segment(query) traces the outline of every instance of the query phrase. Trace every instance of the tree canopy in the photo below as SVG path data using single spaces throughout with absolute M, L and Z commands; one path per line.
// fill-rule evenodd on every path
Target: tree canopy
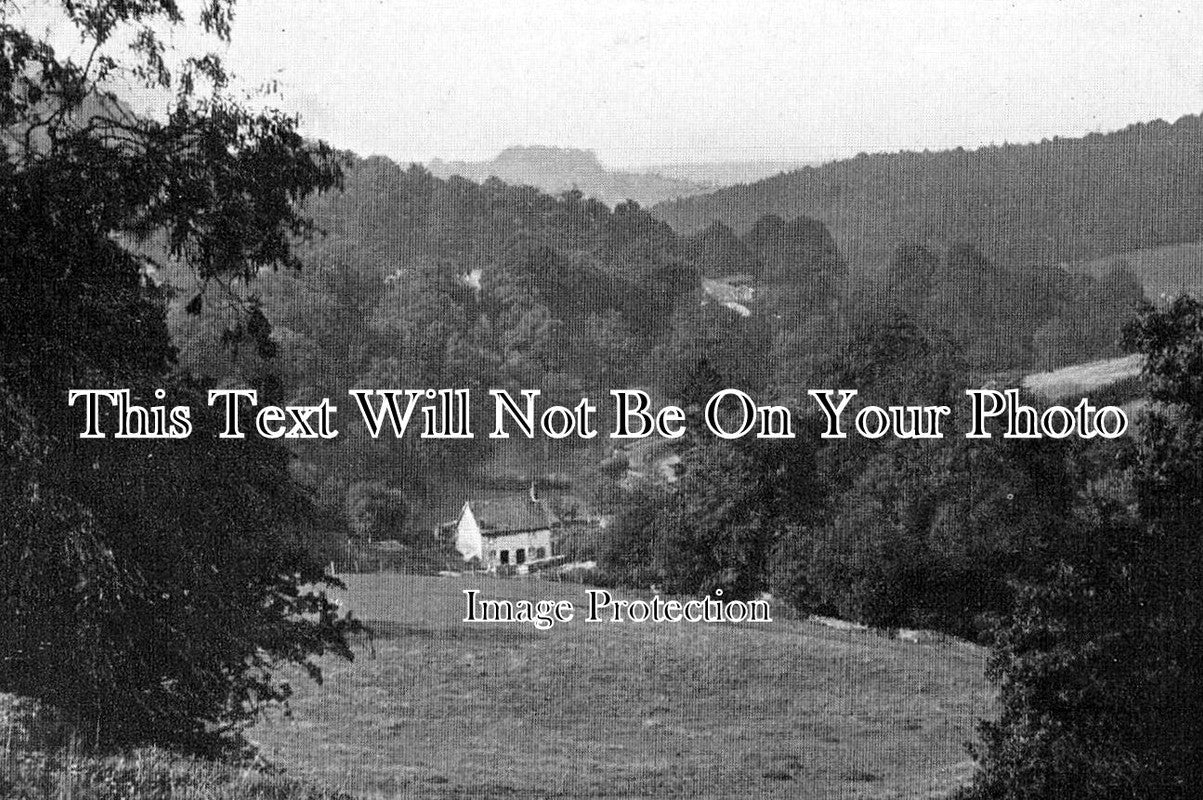
M 234 312 L 220 340 L 230 349 L 242 344 L 268 360 L 276 348 L 266 316 L 244 289 L 262 268 L 298 268 L 293 243 L 313 231 L 299 204 L 305 196 L 337 186 L 342 167 L 329 148 L 302 139 L 292 119 L 272 111 L 253 111 L 233 99 L 221 62 L 212 55 L 173 56 L 155 31 L 192 24 L 219 40 L 229 35 L 232 1 L 207 0 L 191 21 L 172 0 L 65 2 L 60 7 L 85 44 L 86 61 L 72 61 L 21 24 L 18 4 L 4 1 L 0 18 L 0 343 L 0 404 L 4 445 L 0 450 L 0 689 L 42 699 L 67 714 L 86 743 L 169 742 L 200 749 L 218 746 L 264 704 L 287 699 L 289 687 L 278 671 L 284 663 L 302 664 L 318 676 L 315 657 L 329 651 L 350 657 L 345 637 L 352 625 L 316 587 L 329 581 L 298 538 L 308 500 L 289 477 L 289 454 L 269 441 L 221 441 L 199 384 L 179 366 L 167 323 L 168 293 L 156 279 L 169 260 L 190 270 L 203 290 L 187 303 L 193 312 L 218 299 Z M 67 404 L 68 389 L 127 387 L 135 404 L 190 405 L 195 429 L 189 439 L 80 439 L 81 411 Z M 160 94 L 166 107 L 161 117 L 134 115 L 120 103 L 114 87 L 133 83 Z M 276 391 L 264 372 L 263 391 Z
M 1148 310 L 1128 328 L 1129 343 L 1147 356 L 1143 379 L 1151 403 L 1143 411 L 1135 440 L 1094 463 L 1079 483 L 1074 519 L 1061 528 L 1057 548 L 1049 553 L 1045 572 L 1024 582 L 1015 612 L 1002 630 L 988 669 L 1001 688 L 999 719 L 983 724 L 977 778 L 968 798 L 1184 798 L 1196 796 L 1203 779 L 1203 592 L 1199 579 L 1203 561 L 1203 542 L 1198 533 L 1203 474 L 1203 417 L 1200 390 L 1203 360 L 1203 303 L 1184 295 L 1163 309 Z

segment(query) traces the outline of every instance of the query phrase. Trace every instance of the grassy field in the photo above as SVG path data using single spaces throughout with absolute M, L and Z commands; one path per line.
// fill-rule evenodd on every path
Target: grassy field
M 349 576 L 346 603 L 377 630 L 373 646 L 359 646 L 355 663 L 328 662 L 324 687 L 299 678 L 291 717 L 275 716 L 250 732 L 267 757 L 291 775 L 364 797 L 609 797 L 941 797 L 963 782 L 972 768 L 964 749 L 978 719 L 990 713 L 992 693 L 983 676 L 984 652 L 965 643 L 915 644 L 889 640 L 872 632 L 835 630 L 813 623 L 780 621 L 765 625 L 589 623 L 578 619 L 543 633 L 524 623 L 464 624 L 462 588 L 478 587 L 486 597 L 566 598 L 584 606 L 583 587 L 547 581 L 383 575 Z
M 1099 360 L 1069 366 L 1048 372 L 1031 374 L 1023 377 L 1022 382 L 1023 387 L 1049 400 L 1056 400 L 1067 397 L 1082 396 L 1098 392 L 1126 381 L 1131 382 L 1138 378 L 1144 365 L 1144 358 L 1140 353 L 1116 358 Z

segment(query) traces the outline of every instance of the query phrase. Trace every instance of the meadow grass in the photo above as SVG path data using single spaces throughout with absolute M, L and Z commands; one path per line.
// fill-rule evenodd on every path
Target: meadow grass
M 1027 375 L 1023 379 L 1023 387 L 1051 401 L 1067 397 L 1078 397 L 1097 392 L 1125 381 L 1133 381 L 1140 375 L 1144 362 L 1144 357 L 1138 353 L 1115 358 L 1098 360 L 1064 367 L 1051 371 Z M 1133 390 L 1138 390 L 1139 386 L 1134 385 Z
M 579 619 L 542 633 L 523 623 L 463 624 L 463 588 L 480 588 L 483 597 L 568 599 L 584 607 L 584 588 L 573 583 L 474 576 L 436 578 L 387 573 L 348 577 L 344 602 L 375 629 L 373 640 L 359 642 L 354 663 L 327 660 L 322 687 L 297 677 L 291 716 L 276 714 L 250 731 L 264 757 L 307 785 L 326 786 L 361 797 L 609 797 L 940 797 L 962 784 L 973 768 L 963 745 L 973 738 L 976 721 L 991 713 L 993 693 L 983 677 L 984 650 L 961 642 L 914 644 L 889 639 L 870 631 L 838 630 L 805 621 L 776 621 L 768 625 L 586 623 Z
M 121 753 L 103 754 L 86 753 L 71 744 L 55 747 L 8 748 L 0 754 L 0 796 L 9 800 L 356 800 L 330 785 L 306 783 L 256 763 L 238 764 L 193 758 L 159 748 L 149 747 Z

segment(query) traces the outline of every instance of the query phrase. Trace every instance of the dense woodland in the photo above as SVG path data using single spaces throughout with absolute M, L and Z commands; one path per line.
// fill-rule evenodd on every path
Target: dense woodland
M 994 263 L 970 242 L 939 248 L 900 240 L 885 269 L 867 271 L 851 266 L 822 221 L 804 217 L 788 221 L 766 214 L 742 238 L 717 221 L 694 236 L 682 236 L 633 202 L 611 207 L 573 191 L 555 198 L 529 187 L 436 178 L 421 167 L 402 168 L 384 158 L 350 159 L 341 192 L 316 199 L 308 208 L 321 235 L 303 249 L 305 270 L 261 275 L 252 283 L 234 288 L 261 309 L 274 341 L 270 360 L 236 344 L 247 323 L 231 315 L 224 285 L 196 281 L 182 268 L 164 274 L 177 293 L 170 317 L 184 364 L 213 381 L 270 381 L 294 403 L 344 396 L 349 387 L 467 387 L 483 399 L 488 388 L 540 388 L 549 401 L 565 402 L 627 386 L 648 386 L 663 400 L 702 402 L 717 388 L 736 386 L 760 396 L 795 402 L 827 375 L 829 363 L 842 349 L 903 318 L 924 332 L 946 338 L 966 367 L 959 379 L 967 383 L 1117 354 L 1120 326 L 1141 300 L 1141 284 L 1121 266 L 1097 278 L 1047 266 Z M 528 465 L 508 470 L 512 477 L 558 470 L 578 479 L 602 456 L 558 447 L 552 460 L 509 443 L 500 454 L 483 436 L 468 442 L 369 441 L 352 427 L 340 439 L 301 449 L 301 470 L 328 510 L 342 510 L 346 491 L 358 481 L 385 481 L 407 496 L 424 530 L 436 521 L 421 512 L 446 494 L 452 474 L 486 482 L 509 454 Z M 736 309 L 705 288 L 711 279 L 732 279 L 749 289 L 752 300 Z M 222 335 L 235 347 L 213 348 Z M 487 416 L 488 404 L 477 401 L 474 410 Z M 474 430 L 485 431 L 488 418 L 478 418 Z
M 972 242 L 993 261 L 1007 264 L 1072 262 L 1160 245 L 1203 239 L 1203 148 L 1203 118 L 1192 114 L 1172 123 L 1157 121 L 1135 124 L 1117 132 L 968 150 L 867 154 L 657 206 L 654 213 L 684 233 L 697 232 L 718 220 L 743 233 L 767 213 L 788 219 L 803 215 L 823 220 L 846 255 L 855 263 L 886 263 L 899 241 Z
M 291 448 L 266 440 L 220 441 L 203 389 L 224 384 L 254 385 L 272 402 L 312 401 L 357 387 L 539 388 L 562 402 L 621 386 L 643 385 L 694 414 L 713 390 L 733 385 L 794 409 L 796 439 L 720 442 L 696 433 L 680 443 L 677 480 L 623 481 L 621 461 L 593 445 L 525 456 L 529 472 L 559 458 L 573 487 L 614 518 L 594 545 L 600 582 L 733 599 L 769 592 L 798 613 L 832 613 L 883 628 L 918 625 L 991 643 L 1001 714 L 983 725 L 972 798 L 1192 798 L 1203 781 L 1203 599 L 1198 521 L 1203 494 L 1203 305 L 1188 297 L 1143 308 L 1139 281 L 1121 267 L 1094 279 L 1064 271 L 1055 262 L 1199 237 L 1199 184 L 1192 150 L 1198 119 L 1136 126 L 1111 136 L 982 151 L 858 158 L 651 213 L 630 202 L 611 207 L 573 192 L 557 197 L 494 180 L 481 184 L 336 152 L 301 137 L 292 118 L 247 110 L 223 94 L 227 79 L 217 60 L 187 60 L 172 73 L 148 24 L 183 25 L 174 2 L 62 4 L 83 38 L 99 45 L 134 27 L 139 68 L 127 73 L 174 97 L 167 120 L 134 119 L 105 94 L 93 69 L 118 70 L 116 61 L 66 62 L 32 32 L 0 18 L 0 464 L 0 690 L 42 699 L 64 713 L 81 748 L 111 748 L 152 742 L 217 755 L 266 706 L 289 698 L 288 665 L 320 677 L 319 655 L 352 656 L 346 637 L 358 628 L 320 589 L 336 584 L 317 557 L 329 540 L 403 530 L 419 563 L 433 538 L 412 520 L 442 499 L 449 474 L 485 482 L 506 454 L 487 442 L 365 441 L 352 425 L 338 440 Z M 1145 354 L 1143 411 L 1130 437 L 1115 440 L 820 440 L 803 388 L 854 385 L 866 403 L 955 402 L 965 387 L 1123 350 Z M 158 389 L 197 410 L 195 436 L 185 440 L 79 440 L 80 410 L 63 402 L 69 388 L 117 386 L 148 403 Z M 229 2 L 206 4 L 198 25 L 220 39 L 229 34 Z M 717 280 L 751 290 L 740 304 L 719 299 Z M 738 220 L 707 212 L 712 202 L 740 210 Z

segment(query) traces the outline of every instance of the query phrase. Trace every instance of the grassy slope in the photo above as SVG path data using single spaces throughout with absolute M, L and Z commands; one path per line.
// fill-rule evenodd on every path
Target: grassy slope
M 1048 372 L 1031 374 L 1023 377 L 1022 383 L 1025 388 L 1047 399 L 1054 400 L 1074 396 L 1082 396 L 1105 389 L 1124 381 L 1131 381 L 1139 376 L 1145 360 L 1139 353 L 1116 358 L 1099 360 L 1065 367 Z
M 982 675 L 984 653 L 965 644 L 918 645 L 891 641 L 871 633 L 833 630 L 811 623 L 777 622 L 764 626 L 568 623 L 542 633 L 525 624 L 473 625 L 462 623 L 462 587 L 479 584 L 485 596 L 563 597 L 584 605 L 583 589 L 571 584 L 479 578 L 433 578 L 389 574 L 351 577 L 349 605 L 377 628 L 374 655 L 362 648 L 354 664 L 330 663 L 323 688 L 298 679 L 292 719 L 273 718 L 251 732 L 269 757 L 295 774 L 356 794 L 431 797 L 825 797 L 937 797 L 962 781 L 971 768 L 963 749 L 977 719 L 989 713 L 991 692 Z

